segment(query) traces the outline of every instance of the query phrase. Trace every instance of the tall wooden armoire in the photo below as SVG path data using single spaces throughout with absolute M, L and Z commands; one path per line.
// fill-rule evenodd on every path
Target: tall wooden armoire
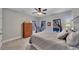
M 31 36 L 32 34 L 32 23 L 25 23 L 24 21 L 23 26 L 23 38 L 27 38 Z

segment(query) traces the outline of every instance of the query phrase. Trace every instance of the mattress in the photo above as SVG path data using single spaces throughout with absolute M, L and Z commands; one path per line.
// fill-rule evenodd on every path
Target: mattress
M 58 33 L 54 32 L 40 32 L 38 33 L 34 33 L 31 37 L 31 41 L 33 46 L 40 50 L 65 50 L 69 49 L 65 41 L 65 40 L 56 39 L 58 38 L 56 37 Z

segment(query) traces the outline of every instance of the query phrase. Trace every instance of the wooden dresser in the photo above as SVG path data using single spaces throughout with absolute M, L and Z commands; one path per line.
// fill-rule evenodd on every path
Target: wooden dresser
M 32 23 L 23 23 L 23 38 L 27 38 L 31 36 L 32 34 Z

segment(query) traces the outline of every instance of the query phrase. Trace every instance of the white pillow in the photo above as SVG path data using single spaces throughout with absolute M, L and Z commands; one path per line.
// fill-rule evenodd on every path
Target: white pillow
M 75 46 L 79 45 L 79 32 L 73 32 L 69 34 L 66 39 L 66 43 L 71 46 Z
M 59 39 L 63 39 L 67 37 L 68 33 L 66 30 L 64 30 L 58 34 L 57 37 Z

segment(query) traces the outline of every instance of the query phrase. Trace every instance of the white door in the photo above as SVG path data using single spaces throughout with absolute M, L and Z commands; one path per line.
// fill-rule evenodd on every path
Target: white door
M 2 41 L 1 43 L 2 37 L 2 8 L 0 8 L 0 48 L 1 50 Z

